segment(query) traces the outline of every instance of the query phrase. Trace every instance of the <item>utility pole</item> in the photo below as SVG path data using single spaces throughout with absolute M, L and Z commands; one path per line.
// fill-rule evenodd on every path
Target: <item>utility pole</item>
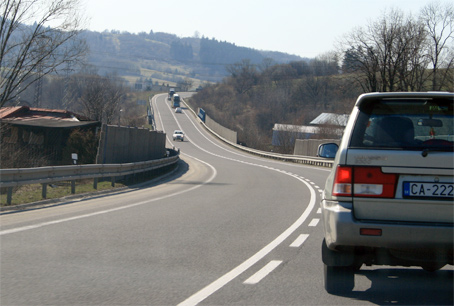
M 41 103 L 42 89 L 42 66 L 40 65 L 38 65 L 38 70 L 37 75 L 38 79 L 35 83 L 34 96 L 34 102 L 33 104 L 34 106 L 39 108 Z
M 69 61 L 66 62 L 66 67 L 63 69 L 65 73 L 64 89 L 63 106 L 64 109 L 67 110 L 69 105 L 70 100 L 69 95 L 69 88 L 70 74 L 73 70 L 71 67 L 71 62 Z

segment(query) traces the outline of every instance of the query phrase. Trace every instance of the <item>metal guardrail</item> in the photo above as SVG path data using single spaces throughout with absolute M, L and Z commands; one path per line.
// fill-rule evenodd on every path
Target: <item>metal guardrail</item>
M 114 164 L 90 164 L 84 165 L 56 166 L 28 168 L 0 169 L 0 188 L 9 187 L 15 187 L 28 184 L 47 183 L 52 183 L 62 181 L 85 179 L 124 176 L 132 174 L 150 171 L 154 170 L 174 164 L 179 160 L 179 155 L 176 156 L 148 161 L 132 163 Z
M 193 114 L 198 121 L 203 125 L 205 129 L 222 141 L 229 145 L 245 152 L 263 157 L 273 159 L 284 161 L 304 164 L 325 167 L 333 167 L 333 160 L 324 158 L 305 156 L 294 155 L 273 153 L 259 150 L 253 149 L 239 145 L 228 140 L 223 137 L 215 132 L 211 129 L 199 118 L 194 110 L 183 100 L 187 107 Z
M 0 169 L 0 188 L 7 188 L 7 205 L 11 205 L 13 188 L 24 185 L 35 184 L 42 184 L 42 198 L 46 199 L 47 184 L 63 181 L 71 181 L 71 193 L 75 194 L 75 181 L 82 179 L 94 179 L 94 189 L 97 189 L 97 180 L 100 178 L 110 178 L 114 187 L 116 177 L 121 177 L 155 170 L 172 165 L 179 161 L 179 151 L 173 152 L 172 156 L 154 160 L 133 163 L 111 164 L 95 164 L 62 166 L 54 166 L 31 168 Z

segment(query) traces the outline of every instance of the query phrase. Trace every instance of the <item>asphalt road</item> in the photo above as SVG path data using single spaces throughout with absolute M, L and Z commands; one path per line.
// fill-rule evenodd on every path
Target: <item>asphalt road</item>
M 277 305 L 453 305 L 453 268 L 449 267 L 435 273 L 429 273 L 417 268 L 365 267 L 357 273 L 355 290 L 348 296 L 329 295 L 324 291 L 320 247 L 323 235 L 318 208 L 320 193 L 328 173 L 327 169 L 268 160 L 237 151 L 212 138 L 185 108 L 182 114 L 175 114 L 166 100 L 166 95 L 159 95 L 153 101 L 158 126 L 167 133 L 168 145 L 181 148 L 181 161 L 177 171 L 162 181 L 115 194 L 63 203 L 59 206 L 0 215 L 0 305 Z M 182 129 L 186 135 L 185 142 L 171 142 L 171 135 L 174 129 Z

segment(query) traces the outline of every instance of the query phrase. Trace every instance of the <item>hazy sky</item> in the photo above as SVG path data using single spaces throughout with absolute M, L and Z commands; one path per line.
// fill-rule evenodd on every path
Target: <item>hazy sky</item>
M 358 26 L 365 26 L 371 21 L 376 21 L 386 10 L 397 8 L 406 13 L 411 13 L 416 17 L 422 7 L 434 1 L 431 0 L 268 0 L 120 0 L 82 0 L 85 14 L 88 19 L 87 28 L 93 31 L 116 30 L 134 33 L 154 31 L 175 34 L 180 37 L 193 37 L 197 31 L 200 36 L 229 42 L 241 46 L 262 50 L 279 51 L 311 58 L 335 49 L 335 42 Z M 446 0 L 440 2 L 446 4 Z

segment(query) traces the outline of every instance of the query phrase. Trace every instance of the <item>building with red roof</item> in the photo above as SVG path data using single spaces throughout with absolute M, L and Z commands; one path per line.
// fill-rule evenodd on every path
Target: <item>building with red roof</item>
M 1 138 L 1 168 L 8 167 L 37 166 L 31 160 L 40 160 L 37 164 L 48 165 L 58 165 L 65 164 L 70 158 L 62 155 L 68 139 L 71 133 L 76 129 L 83 132 L 91 131 L 95 133 L 102 123 L 96 121 L 92 121 L 85 117 L 69 111 L 63 110 L 35 108 L 24 106 L 18 106 L 16 107 L 0 107 Z

